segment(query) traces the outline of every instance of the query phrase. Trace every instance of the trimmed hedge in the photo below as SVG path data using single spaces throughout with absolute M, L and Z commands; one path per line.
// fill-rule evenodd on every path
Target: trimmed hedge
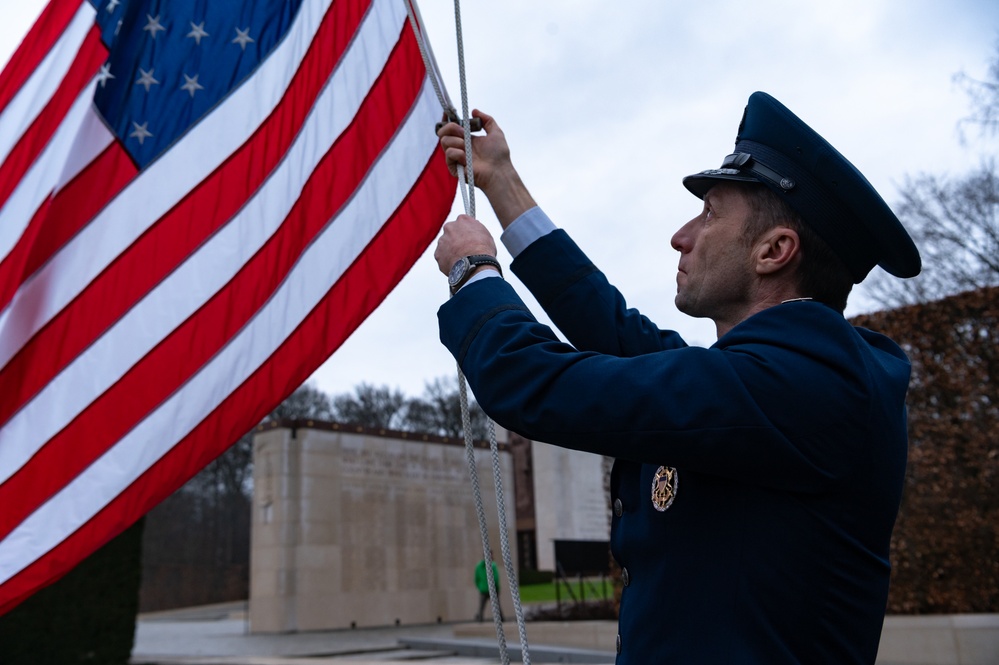
M 999 610 L 999 378 L 999 288 L 991 287 L 952 296 L 939 301 L 855 317 L 852 323 L 887 334 L 900 344 L 911 359 L 913 370 L 907 402 L 909 410 L 909 457 L 901 509 L 893 536 L 891 552 L 892 573 L 888 612 L 898 614 L 989 613 Z
M 141 543 L 143 524 L 141 520 L 98 550 L 57 582 L 41 590 L 0 618 L 0 663 L 6 665 L 127 665 L 133 648 L 140 579 Z

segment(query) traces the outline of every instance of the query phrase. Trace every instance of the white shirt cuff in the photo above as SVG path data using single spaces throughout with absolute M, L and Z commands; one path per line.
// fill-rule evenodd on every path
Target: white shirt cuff
M 458 290 L 459 291 L 470 284 L 483 279 L 494 277 L 501 278 L 502 276 L 499 271 L 492 269 L 479 269 L 470 277 L 468 279 Z
M 510 224 L 501 235 L 501 240 L 514 259 L 525 249 L 536 240 L 556 230 L 556 227 L 539 206 L 535 206 L 523 213 Z

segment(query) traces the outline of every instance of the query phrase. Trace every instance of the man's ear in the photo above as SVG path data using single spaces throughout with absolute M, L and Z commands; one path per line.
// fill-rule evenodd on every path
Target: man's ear
M 771 229 L 760 236 L 755 244 L 753 254 L 755 271 L 759 275 L 765 275 L 774 274 L 797 262 L 801 255 L 800 239 L 796 231 L 787 227 L 779 226 Z

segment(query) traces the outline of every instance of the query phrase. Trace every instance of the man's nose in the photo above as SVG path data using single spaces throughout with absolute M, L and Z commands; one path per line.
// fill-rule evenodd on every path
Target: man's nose
M 671 239 L 671 246 L 676 250 L 682 252 L 690 251 L 692 236 L 691 229 L 696 219 L 696 217 L 685 224 L 675 232 Z

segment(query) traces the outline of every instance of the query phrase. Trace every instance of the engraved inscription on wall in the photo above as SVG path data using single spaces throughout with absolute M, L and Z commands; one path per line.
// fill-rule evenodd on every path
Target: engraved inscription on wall
M 434 483 L 467 484 L 467 467 L 462 456 L 454 454 L 446 455 L 439 453 L 429 457 L 425 446 L 415 443 L 392 451 L 370 445 L 363 447 L 352 445 L 343 445 L 341 449 L 341 469 L 345 481 L 369 479 L 383 481 L 388 480 L 418 484 Z M 463 452 L 459 447 L 455 452 Z

